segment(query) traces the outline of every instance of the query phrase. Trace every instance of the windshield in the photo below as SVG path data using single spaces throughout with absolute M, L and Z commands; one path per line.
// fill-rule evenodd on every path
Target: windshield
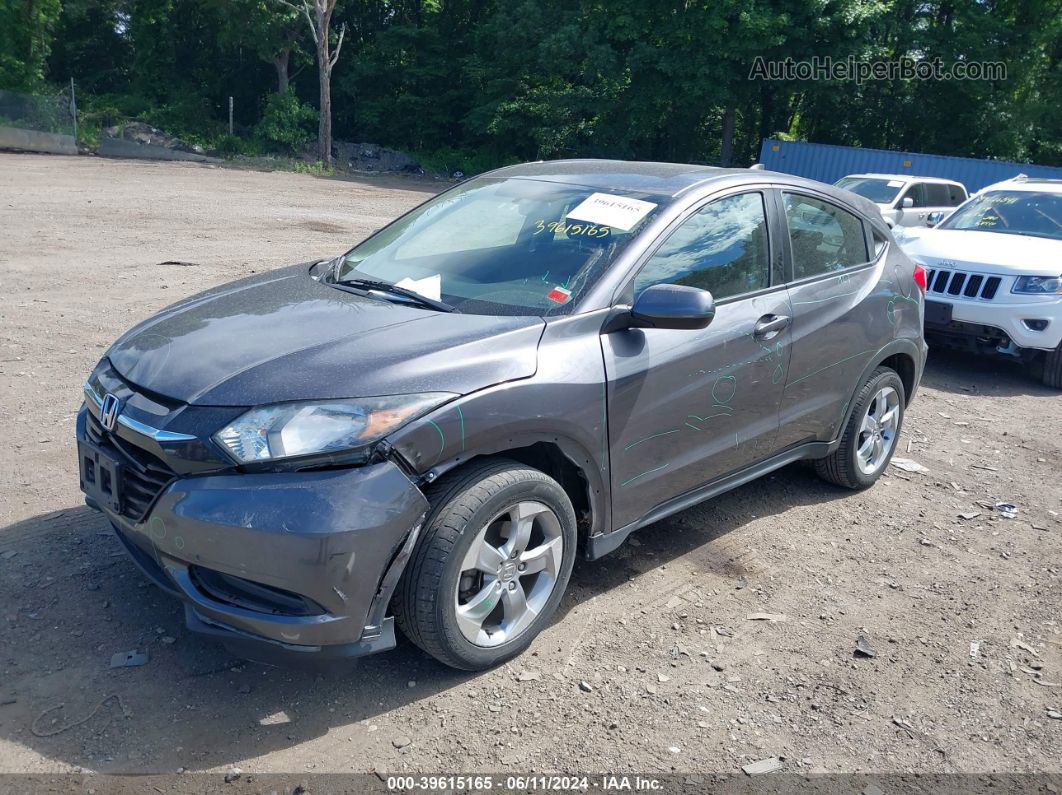
M 835 186 L 848 190 L 866 198 L 875 203 L 882 204 L 890 204 L 895 198 L 899 191 L 903 188 L 905 183 L 900 180 L 892 180 L 876 178 L 854 177 L 844 177 L 836 182 Z
M 431 200 L 364 241 L 344 255 L 333 275 L 332 281 L 376 280 L 390 282 L 447 303 L 464 313 L 502 315 L 540 315 L 568 313 L 666 199 L 645 194 L 596 192 L 593 188 L 533 180 L 480 178 L 469 181 Z
M 1027 235 L 1062 240 L 1062 194 L 1030 191 L 991 191 L 974 197 L 955 211 L 938 229 L 970 230 Z

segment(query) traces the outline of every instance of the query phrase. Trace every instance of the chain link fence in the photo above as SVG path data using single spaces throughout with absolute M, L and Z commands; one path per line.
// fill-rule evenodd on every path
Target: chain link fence
M 76 105 L 72 85 L 70 90 L 50 95 L 33 95 L 0 89 L 0 149 L 4 148 L 65 154 L 77 154 Z

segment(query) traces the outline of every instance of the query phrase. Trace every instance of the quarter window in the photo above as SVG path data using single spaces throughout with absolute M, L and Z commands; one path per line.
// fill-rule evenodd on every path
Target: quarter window
M 681 224 L 664 242 L 643 267 L 634 284 L 635 297 L 650 285 L 671 284 L 691 286 L 710 291 L 717 300 L 769 287 L 769 253 L 764 200 L 760 192 L 730 196 L 711 202 Z
M 831 204 L 804 195 L 784 193 L 784 202 L 791 244 L 795 280 L 841 270 L 868 262 L 866 239 L 863 223 L 857 216 Z
M 957 206 L 963 203 L 967 199 L 967 195 L 964 189 L 958 185 L 949 185 L 949 206 Z

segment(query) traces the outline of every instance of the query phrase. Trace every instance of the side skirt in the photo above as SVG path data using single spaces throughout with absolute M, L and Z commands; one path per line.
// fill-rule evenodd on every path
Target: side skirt
M 798 460 L 821 458 L 830 454 L 840 445 L 840 438 L 832 442 L 809 442 L 784 451 L 770 458 L 671 499 L 659 505 L 640 519 L 612 532 L 595 535 L 588 539 L 586 558 L 595 560 L 614 551 L 623 544 L 631 533 L 692 506 L 738 487 Z

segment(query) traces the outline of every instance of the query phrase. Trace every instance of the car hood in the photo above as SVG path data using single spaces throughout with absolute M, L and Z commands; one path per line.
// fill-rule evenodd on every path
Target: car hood
M 970 266 L 983 273 L 1003 275 L 1025 274 L 1032 275 L 1058 276 L 1062 268 L 1062 242 L 1034 236 L 965 230 L 927 229 L 906 230 L 902 239 L 897 238 L 905 253 L 931 267 L 935 267 L 942 261 L 950 261 L 953 265 L 944 267 Z
M 309 266 L 302 264 L 232 283 L 175 304 L 128 331 L 106 354 L 119 374 L 133 384 L 174 400 L 200 405 L 244 406 L 295 400 L 342 398 L 439 391 L 463 394 L 501 382 L 532 376 L 537 367 L 537 347 L 545 323 L 539 317 L 508 317 L 443 313 L 355 295 L 319 282 L 309 275 Z

